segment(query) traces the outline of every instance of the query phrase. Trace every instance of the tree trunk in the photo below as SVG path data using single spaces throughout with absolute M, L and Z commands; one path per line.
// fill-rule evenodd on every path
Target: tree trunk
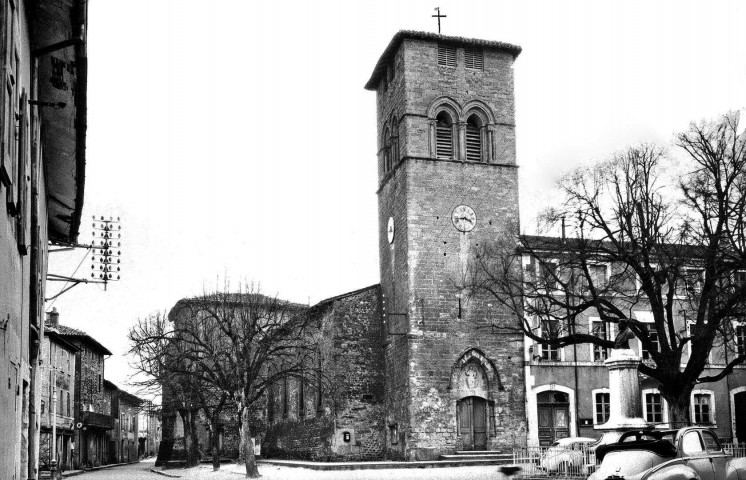
M 213 465 L 213 470 L 216 471 L 220 469 L 219 435 L 219 411 L 215 410 L 211 417 L 211 446 Z
M 693 386 L 681 385 L 671 385 L 667 388 L 661 383 L 660 391 L 668 406 L 668 419 L 672 428 L 681 428 L 685 426 L 691 425 L 690 412 L 690 398 L 693 390 Z
M 251 433 L 249 423 L 249 409 L 244 407 L 242 415 L 242 423 L 241 438 L 243 445 L 243 451 L 245 460 L 246 474 L 246 478 L 259 478 L 260 476 L 257 466 L 253 446 L 251 440 Z
M 201 457 L 199 449 L 199 441 L 197 429 L 197 411 L 190 411 L 190 431 L 192 450 L 192 454 L 193 462 L 190 466 L 194 466 L 198 465 Z
M 178 412 L 181 416 L 184 429 L 184 444 L 186 459 L 186 467 L 193 467 L 199 464 L 199 460 L 198 447 L 197 442 L 198 442 L 195 430 L 194 412 L 187 410 Z

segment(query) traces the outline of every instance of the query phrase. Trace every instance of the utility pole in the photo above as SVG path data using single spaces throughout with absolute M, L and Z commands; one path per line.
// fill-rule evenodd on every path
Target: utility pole
M 56 435 L 57 411 L 56 373 L 52 365 L 52 377 L 55 382 L 53 385 L 52 408 L 52 440 L 50 474 L 52 480 L 62 480 L 61 472 L 57 469 L 56 452 L 56 442 L 57 444 Z

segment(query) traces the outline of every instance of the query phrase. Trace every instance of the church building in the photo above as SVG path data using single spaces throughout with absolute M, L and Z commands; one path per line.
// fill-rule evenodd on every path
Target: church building
M 274 390 L 269 403 L 263 452 L 314 458 L 336 458 L 430 460 L 462 450 L 508 450 L 526 443 L 523 353 L 523 336 L 494 335 L 495 326 L 516 320 L 495 302 L 463 290 L 471 256 L 482 242 L 517 238 L 519 227 L 518 188 L 515 141 L 513 63 L 522 49 L 511 44 L 411 31 L 399 31 L 384 50 L 365 88 L 376 92 L 377 108 L 380 285 L 325 300 L 310 309 L 318 314 L 329 347 L 345 354 L 331 357 L 353 359 L 334 363 L 338 387 L 328 398 L 308 395 L 303 385 L 287 381 Z

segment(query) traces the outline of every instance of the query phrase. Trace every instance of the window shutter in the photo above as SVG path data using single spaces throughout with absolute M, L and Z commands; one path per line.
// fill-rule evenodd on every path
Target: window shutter
M 482 161 L 481 150 L 482 152 L 481 137 L 481 133 L 478 127 L 469 121 L 466 126 L 466 157 L 467 161 L 478 162 Z
M 453 155 L 453 141 L 452 126 L 443 122 L 439 122 L 436 126 L 436 157 L 442 159 L 452 159 Z
M 451 45 L 442 44 L 438 44 L 438 65 L 452 67 L 456 67 L 456 51 L 455 46 Z
M 470 48 L 466 47 L 465 50 L 465 65 L 467 69 L 483 70 L 484 64 L 484 59 L 483 50 L 478 48 Z

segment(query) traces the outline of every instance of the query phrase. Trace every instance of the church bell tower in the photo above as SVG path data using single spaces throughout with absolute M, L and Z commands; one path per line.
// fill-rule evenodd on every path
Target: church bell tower
M 377 63 L 366 88 L 377 92 L 379 241 L 386 372 L 385 413 L 388 457 L 412 460 L 432 459 L 461 450 L 506 450 L 525 443 L 525 405 L 522 337 L 495 333 L 493 326 L 517 321 L 493 299 L 465 289 L 475 250 L 499 239 L 514 239 L 519 231 L 518 180 L 516 163 L 513 64 L 521 49 L 506 43 L 402 30 L 394 36 Z

